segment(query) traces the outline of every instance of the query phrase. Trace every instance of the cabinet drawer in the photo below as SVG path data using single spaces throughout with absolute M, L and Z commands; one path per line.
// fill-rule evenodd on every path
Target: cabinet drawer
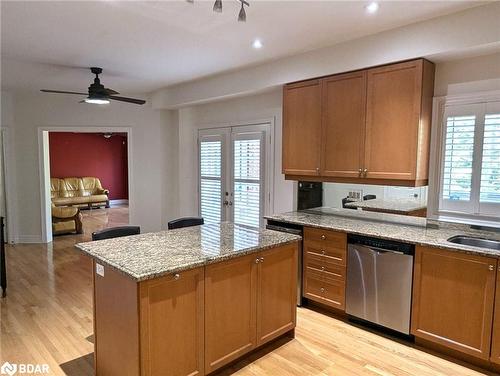
M 304 241 L 306 242 L 310 241 L 314 242 L 318 242 L 325 247 L 329 248 L 330 247 L 334 248 L 345 249 L 347 244 L 347 237 L 346 233 L 325 230 L 307 227 L 305 227 L 304 232 Z
M 304 277 L 304 297 L 308 298 L 321 303 L 341 310 L 345 309 L 345 282 L 335 277 L 332 273 L 317 271 L 307 267 Z
M 325 282 L 323 284 L 323 297 L 326 301 L 324 303 L 333 307 L 340 309 L 344 309 L 345 305 L 345 283 L 342 281 L 338 281 L 332 278 L 325 278 Z
M 318 242 L 305 242 L 304 244 L 305 256 L 307 257 L 316 255 L 317 256 L 324 256 L 325 259 L 328 259 L 328 262 L 334 264 L 345 266 L 346 264 L 346 249 L 336 248 L 326 246 Z
M 345 267 L 346 266 L 340 265 L 336 262 L 332 261 L 331 257 L 316 254 L 312 253 L 307 253 L 304 262 L 305 267 L 306 265 L 306 274 L 309 269 L 326 272 L 330 274 L 335 278 L 345 280 L 345 276 L 346 272 Z

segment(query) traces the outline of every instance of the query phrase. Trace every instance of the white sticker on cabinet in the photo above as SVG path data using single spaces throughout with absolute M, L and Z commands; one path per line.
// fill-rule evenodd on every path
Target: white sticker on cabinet
M 100 276 L 104 277 L 104 266 L 98 263 L 96 263 L 96 274 Z

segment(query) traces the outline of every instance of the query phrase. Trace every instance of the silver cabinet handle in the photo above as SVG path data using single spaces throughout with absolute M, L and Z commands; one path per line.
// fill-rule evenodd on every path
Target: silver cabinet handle
M 489 265 L 489 270 L 492 271 L 494 270 L 494 266 L 493 265 Z
M 174 280 L 176 280 L 180 279 L 180 274 L 175 274 L 174 276 Z

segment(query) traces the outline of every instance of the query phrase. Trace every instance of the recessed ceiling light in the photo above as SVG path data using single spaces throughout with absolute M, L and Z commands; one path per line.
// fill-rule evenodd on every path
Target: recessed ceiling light
M 367 13 L 373 14 L 377 12 L 379 8 L 379 4 L 376 2 L 372 2 L 365 6 L 365 9 Z
M 252 47 L 256 49 L 259 49 L 263 47 L 262 41 L 259 39 L 255 39 L 252 43 Z

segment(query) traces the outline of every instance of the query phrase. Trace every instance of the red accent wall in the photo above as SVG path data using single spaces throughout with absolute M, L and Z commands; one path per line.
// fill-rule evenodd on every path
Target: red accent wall
M 100 133 L 49 132 L 49 141 L 50 165 L 51 177 L 78 177 L 91 176 L 99 178 L 103 187 L 110 190 L 109 199 L 128 199 L 128 172 L 127 139 L 126 134 L 115 134 L 107 139 Z

